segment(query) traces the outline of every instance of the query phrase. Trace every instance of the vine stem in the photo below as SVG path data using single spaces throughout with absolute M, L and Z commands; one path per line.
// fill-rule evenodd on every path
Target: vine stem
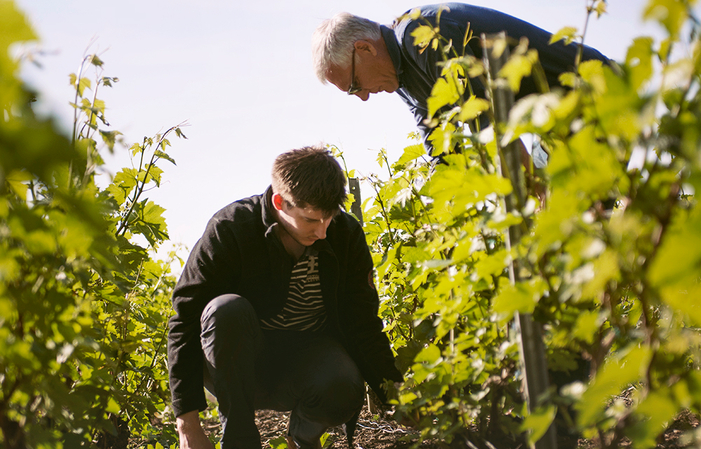
M 578 46 L 578 50 L 575 59 L 575 65 L 574 63 L 575 73 L 576 73 L 580 64 L 583 53 L 584 43 L 585 38 L 587 31 L 590 18 L 594 8 L 595 0 L 591 0 L 590 4 L 587 7 L 587 12 L 583 29 L 580 45 Z
M 149 162 L 146 167 L 146 171 L 142 180 L 138 181 L 138 172 L 137 174 L 137 179 L 138 183 L 134 191 L 134 196 L 131 202 L 129 210 L 125 213 L 124 218 L 115 234 L 117 236 L 124 235 L 128 228 L 130 215 L 133 212 L 140 197 L 144 191 L 150 171 L 157 161 L 160 159 L 154 151 Z M 167 135 L 179 126 L 175 126 L 168 129 L 157 141 L 156 148 L 160 147 L 165 140 Z M 147 140 L 145 138 L 144 143 L 141 149 L 141 156 L 138 171 L 140 173 L 143 166 L 143 162 L 147 144 L 146 145 Z
M 376 194 L 376 200 L 379 204 L 381 209 L 383 218 L 387 226 L 389 238 L 390 238 L 390 242 L 394 247 L 395 243 L 392 231 L 391 221 L 386 210 L 385 205 L 375 184 L 373 184 L 373 188 Z

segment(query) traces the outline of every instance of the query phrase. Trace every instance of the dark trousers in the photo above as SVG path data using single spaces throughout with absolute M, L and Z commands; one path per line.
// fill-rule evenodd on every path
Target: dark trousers
M 201 317 L 201 342 L 206 360 L 205 387 L 216 396 L 223 430 L 222 449 L 261 449 L 260 435 L 255 424 L 255 409 L 291 411 L 289 432 L 302 448 L 319 448 L 319 439 L 328 428 L 346 423 L 361 409 L 364 396 L 364 382 L 357 367 L 340 343 L 323 333 L 284 331 L 261 331 L 256 313 L 247 299 L 230 293 L 216 298 L 207 305 Z

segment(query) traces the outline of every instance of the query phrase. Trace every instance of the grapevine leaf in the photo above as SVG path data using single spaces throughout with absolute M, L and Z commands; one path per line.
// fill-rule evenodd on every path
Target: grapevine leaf
M 551 36 L 549 43 L 552 44 L 561 40 L 564 40 L 565 45 L 569 45 L 571 43 L 576 39 L 577 35 L 577 28 L 567 26 L 562 28 Z

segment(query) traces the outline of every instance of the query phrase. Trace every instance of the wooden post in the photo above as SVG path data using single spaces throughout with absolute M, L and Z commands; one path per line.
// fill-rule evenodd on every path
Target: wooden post
M 495 136 L 500 153 L 500 167 L 502 175 L 511 181 L 513 192 L 505 197 L 506 212 L 520 212 L 526 200 L 525 176 L 523 172 L 520 141 L 514 141 L 502 148 L 501 141 L 504 127 L 508 121 L 508 116 L 514 102 L 514 95 L 504 79 L 498 77 L 498 73 L 508 59 L 509 50 L 504 32 L 494 35 L 481 35 L 484 54 L 483 58 L 487 69 L 488 88 L 486 90 L 491 100 L 495 117 Z M 520 333 L 521 357 L 525 381 L 524 390 L 529 412 L 534 410 L 549 388 L 547 365 L 540 326 L 534 322 L 531 315 L 516 313 L 515 321 Z M 557 449 L 555 425 L 551 425 L 548 431 L 535 445 L 537 449 Z M 511 225 L 506 236 L 507 251 L 519 243 L 522 236 L 522 229 L 520 225 Z M 519 279 L 519 261 L 514 259 L 509 268 L 510 281 L 515 284 Z
M 350 193 L 354 195 L 354 200 L 351 206 L 351 212 L 358 220 L 361 226 L 363 225 L 363 216 L 361 206 L 362 202 L 361 197 L 361 193 L 359 184 L 359 180 L 356 178 L 349 178 L 349 189 Z

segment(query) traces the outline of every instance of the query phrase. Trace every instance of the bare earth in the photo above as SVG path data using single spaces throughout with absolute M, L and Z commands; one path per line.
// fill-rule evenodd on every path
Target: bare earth
M 364 407 L 357 425 L 354 441 L 355 449 L 407 449 L 418 440 L 418 433 L 402 427 L 395 422 L 378 418 L 374 419 Z M 256 420 L 264 448 L 270 447 L 270 442 L 275 439 L 286 434 L 289 412 L 279 412 L 264 410 L 256 412 Z M 334 441 L 330 446 L 324 445 L 328 449 L 347 449 L 348 447 L 342 427 L 336 427 L 328 430 L 329 438 Z M 437 443 L 425 442 L 418 447 L 422 449 L 440 449 Z
M 418 432 L 398 425 L 395 421 L 371 415 L 366 406 L 360 416 L 354 439 L 354 449 L 408 449 L 420 440 Z M 698 417 L 689 412 L 682 412 L 667 431 L 658 439 L 656 449 L 666 449 L 696 448 L 701 447 L 701 429 Z M 256 412 L 256 422 L 261 435 L 262 446 L 267 449 L 275 446 L 275 440 L 285 436 L 288 422 L 289 412 L 281 412 L 262 410 Z M 325 449 L 348 449 L 345 435 L 341 426 L 329 429 L 329 441 L 324 445 Z M 417 447 L 421 449 L 468 449 L 470 445 L 457 444 L 449 445 L 436 441 L 424 441 Z M 570 442 L 564 445 L 558 444 L 559 449 L 592 449 L 602 447 L 598 442 L 581 439 L 577 442 Z M 220 431 L 218 420 L 205 423 L 206 431 L 211 434 L 218 435 Z M 516 446 L 497 444 L 489 446 L 498 449 L 523 449 L 520 444 Z M 626 448 L 631 446 L 629 442 L 625 441 L 617 447 Z

